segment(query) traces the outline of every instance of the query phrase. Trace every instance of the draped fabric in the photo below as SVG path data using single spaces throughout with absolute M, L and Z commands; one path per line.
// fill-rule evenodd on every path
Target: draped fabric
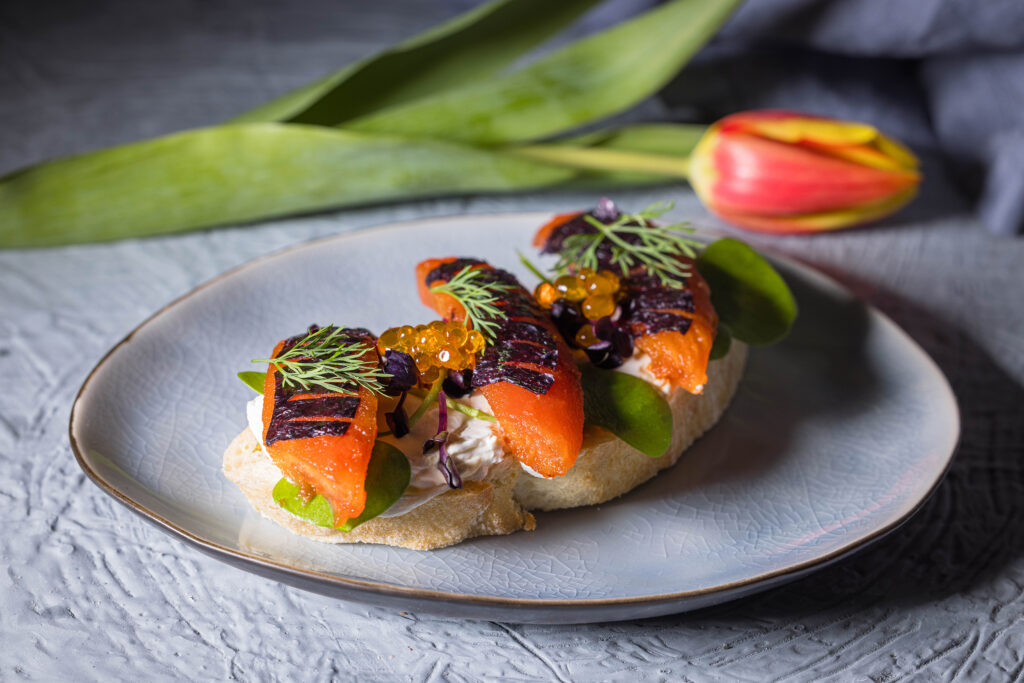
M 717 37 L 661 95 L 673 118 L 709 121 L 739 109 L 779 107 L 868 122 L 911 145 L 925 159 L 925 172 L 946 172 L 973 204 L 982 223 L 995 234 L 1024 233 L 1024 3 L 1017 0 L 914 0 L 910 3 L 889 0 L 747 0 Z

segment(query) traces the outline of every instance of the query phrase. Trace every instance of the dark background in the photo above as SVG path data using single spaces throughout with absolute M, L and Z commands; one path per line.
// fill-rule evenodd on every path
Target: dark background
M 714 41 L 659 97 L 631 116 L 705 122 L 744 108 L 778 107 L 867 121 L 909 144 L 925 158 L 925 172 L 946 172 L 989 230 L 1009 235 L 1024 230 L 1024 2 L 1014 0 L 748 0 Z M 315 0 L 284 4 L 270 0 L 164 1 L 108 0 L 104 2 L 11 2 L 0 4 L 0 173 L 53 157 L 221 121 L 379 48 L 379 35 L 407 36 L 477 3 L 473 0 L 389 0 L 369 11 L 358 4 Z M 638 12 L 653 0 L 609 0 L 571 32 L 576 36 Z

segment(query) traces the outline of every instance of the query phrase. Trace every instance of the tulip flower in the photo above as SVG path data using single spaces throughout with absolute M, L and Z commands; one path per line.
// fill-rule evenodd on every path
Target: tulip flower
M 694 150 L 690 160 L 690 182 L 706 207 L 725 221 L 755 231 L 782 233 L 813 232 L 840 228 L 875 220 L 896 211 L 915 196 L 921 177 L 913 154 L 869 125 L 810 116 L 791 112 L 766 110 L 733 114 L 712 125 Z
M 921 179 L 914 154 L 870 125 L 783 111 L 765 110 L 732 114 L 707 128 L 687 158 L 679 154 L 651 153 L 649 139 L 644 149 L 612 149 L 560 144 L 531 145 L 517 149 L 517 153 L 552 163 L 608 172 L 640 174 L 644 179 L 686 177 L 706 207 L 727 222 L 749 230 L 778 233 L 794 233 L 832 230 L 875 220 L 896 211 L 914 197 Z M 687 134 L 682 125 L 676 132 L 660 125 L 662 138 L 678 149 Z

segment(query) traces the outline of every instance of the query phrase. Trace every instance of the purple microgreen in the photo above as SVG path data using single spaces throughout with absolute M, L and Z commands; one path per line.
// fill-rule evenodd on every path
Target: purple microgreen
M 439 452 L 437 467 L 444 477 L 449 487 L 455 489 L 462 487 L 462 480 L 454 461 L 447 452 L 447 397 L 442 389 L 438 394 L 438 432 L 432 439 L 428 439 L 424 445 L 424 453 L 429 452 L 436 444 Z
M 393 396 L 405 392 L 419 383 L 419 373 L 414 360 L 409 354 L 393 349 L 387 349 L 385 353 L 383 370 L 389 377 L 384 387 L 384 393 Z
M 442 388 L 451 397 L 459 398 L 468 394 L 472 391 L 472 386 L 471 382 L 472 374 L 472 369 L 467 369 L 450 372 Z
M 397 438 L 401 438 L 410 432 L 408 418 L 405 413 L 403 405 L 407 394 L 403 392 L 394 410 L 385 414 L 385 419 L 393 435 Z

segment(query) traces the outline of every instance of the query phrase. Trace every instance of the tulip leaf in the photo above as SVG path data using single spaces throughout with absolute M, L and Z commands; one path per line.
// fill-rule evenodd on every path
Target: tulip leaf
M 235 118 L 230 122 L 291 122 L 330 126 L 337 125 L 351 118 L 489 77 L 567 25 L 600 0 L 498 0 L 470 10 L 441 25 L 422 33 L 376 55 L 356 62 Z
M 237 374 L 238 378 L 249 387 L 258 393 L 262 395 L 264 391 L 264 384 L 267 373 L 255 371 L 243 371 L 238 373 Z
M 135 237 L 258 219 L 332 207 L 443 194 L 524 190 L 559 183 L 575 176 L 575 171 L 492 151 L 439 141 L 413 141 L 298 124 L 240 124 L 195 130 L 38 165 L 0 178 L 0 248 L 44 246 Z
M 383 132 L 420 138 L 441 138 L 485 145 L 496 145 L 539 138 L 564 132 L 631 107 L 664 86 L 713 35 L 741 0 L 672 0 L 637 17 L 563 47 L 514 72 L 487 79 L 377 111 L 344 124 L 347 128 L 372 132 Z
M 386 442 L 377 441 L 374 445 L 365 480 L 366 500 L 363 512 L 357 517 L 350 519 L 335 528 L 333 511 L 329 502 L 324 496 L 317 494 L 306 503 L 301 499 L 299 486 L 282 477 L 271 492 L 274 500 L 288 512 L 319 526 L 349 531 L 386 511 L 403 495 L 410 481 L 411 471 L 408 461 L 402 452 Z
M 714 241 L 697 258 L 697 268 L 710 287 L 712 303 L 720 319 L 720 324 L 732 337 L 752 345 L 768 345 L 778 342 L 787 335 L 797 315 L 797 304 L 785 281 L 771 265 L 753 249 L 741 241 L 731 238 Z
M 588 363 L 581 367 L 581 384 L 584 394 L 585 425 L 595 425 L 607 429 L 631 446 L 651 457 L 661 457 L 670 447 L 673 434 L 673 415 L 664 394 L 647 382 L 632 375 L 615 371 L 597 368 Z

